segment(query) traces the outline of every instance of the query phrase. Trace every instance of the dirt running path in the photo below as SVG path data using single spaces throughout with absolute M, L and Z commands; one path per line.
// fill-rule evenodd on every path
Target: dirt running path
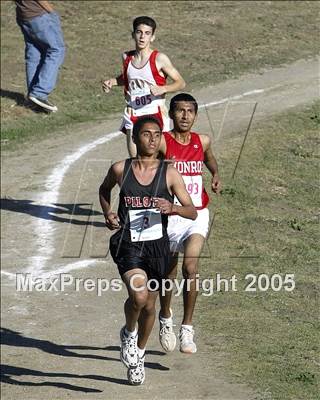
M 95 125 L 83 124 L 73 128 L 67 135 L 42 141 L 23 150 L 3 154 L 2 161 L 2 243 L 2 327 L 3 399 L 65 399 L 69 398 L 116 399 L 192 399 L 245 400 L 254 399 L 255 395 L 246 385 L 223 370 L 223 354 L 212 354 L 199 329 L 197 330 L 198 354 L 188 357 L 177 352 L 166 355 L 162 352 L 157 339 L 157 325 L 153 332 L 147 357 L 146 382 L 141 388 L 126 385 L 126 373 L 118 358 L 119 330 L 123 323 L 122 309 L 126 291 L 106 291 L 99 297 L 95 291 L 85 291 L 80 281 L 78 291 L 74 282 L 63 291 L 19 292 L 15 290 L 15 274 L 29 272 L 36 276 L 49 277 L 58 272 L 71 273 L 71 279 L 98 278 L 110 279 L 119 277 L 109 257 L 105 258 L 107 237 L 97 199 L 97 189 L 111 161 L 126 157 L 124 137 L 116 135 L 111 141 L 105 135 L 117 131 L 119 118 Z M 200 110 L 197 128 L 203 132 L 212 132 L 217 150 L 225 135 L 244 133 L 255 103 L 258 103 L 254 121 L 261 119 L 295 106 L 309 103 L 318 97 L 319 60 L 300 61 L 288 66 L 245 76 L 238 80 L 229 81 L 194 93 L 200 104 L 214 103 Z M 181 298 L 176 298 L 173 302 L 177 325 L 181 317 Z

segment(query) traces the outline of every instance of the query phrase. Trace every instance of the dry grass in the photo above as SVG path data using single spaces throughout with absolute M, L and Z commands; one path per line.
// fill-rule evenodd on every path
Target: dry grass
M 39 138 L 52 131 L 63 131 L 64 126 L 75 122 L 106 118 L 122 111 L 123 103 L 121 90 L 116 90 L 108 97 L 100 91 L 100 79 L 120 72 L 120 52 L 133 46 L 130 37 L 132 18 L 138 15 L 145 14 L 153 16 L 158 23 L 156 47 L 169 55 L 188 83 L 187 90 L 225 80 L 252 71 L 314 55 L 318 52 L 317 40 L 319 3 L 311 1 L 280 2 L 272 1 L 163 1 L 159 2 L 139 1 L 52 1 L 61 15 L 67 50 L 67 54 L 56 91 L 52 95 L 52 100 L 58 104 L 60 112 L 54 115 L 35 114 L 19 105 L 25 92 L 24 61 L 24 45 L 21 33 L 15 22 L 15 7 L 12 1 L 1 1 L 1 49 L 2 129 L 3 139 L 19 142 L 32 136 Z
M 228 367 L 239 380 L 251 383 L 260 393 L 259 399 L 270 400 L 308 399 L 315 400 L 319 398 L 319 250 L 318 246 L 319 224 L 316 202 L 318 195 L 319 135 L 320 116 L 319 103 L 302 110 L 294 110 L 252 128 L 234 180 L 230 179 L 241 144 L 242 138 L 229 139 L 222 144 L 219 160 L 224 186 L 223 195 L 211 204 L 216 216 L 210 241 L 211 259 L 205 258 L 201 260 L 201 278 L 215 277 L 215 273 L 220 273 L 222 277 L 229 278 L 234 274 L 238 279 L 237 292 L 220 292 L 206 298 L 201 296 L 196 314 L 206 340 L 215 353 L 228 354 L 225 358 Z M 248 293 L 244 290 L 249 281 L 244 278 L 249 273 L 274 275 L 294 274 L 296 287 L 292 292 L 267 290 Z

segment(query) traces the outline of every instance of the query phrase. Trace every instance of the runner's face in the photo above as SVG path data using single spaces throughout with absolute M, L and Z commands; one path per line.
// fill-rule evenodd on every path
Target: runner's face
M 171 116 L 173 120 L 174 125 L 174 129 L 180 132 L 189 132 L 192 127 L 196 117 L 195 107 L 193 103 L 191 102 L 181 101 L 176 103 L 175 108 Z
M 142 25 L 138 25 L 137 29 L 133 32 L 133 37 L 135 41 L 137 49 L 141 50 L 146 48 L 150 45 L 154 38 L 153 32 L 151 27 L 147 25 L 141 24 Z
M 152 122 L 146 122 L 142 127 L 140 131 L 137 146 L 137 150 L 139 155 L 146 155 L 150 156 L 158 153 L 160 145 L 161 139 L 161 131 L 159 127 L 156 123 Z

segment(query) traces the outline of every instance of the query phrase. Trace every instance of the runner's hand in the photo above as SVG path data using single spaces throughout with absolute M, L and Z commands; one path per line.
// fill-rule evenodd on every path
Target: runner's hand
M 159 211 L 163 214 L 171 214 L 172 212 L 173 204 L 167 200 L 163 198 L 154 198 L 154 199 L 156 202 L 156 206 Z
M 219 194 L 221 190 L 221 182 L 220 178 L 218 174 L 215 174 L 212 178 L 212 190 L 214 193 Z
M 102 86 L 103 90 L 105 93 L 109 93 L 113 85 L 114 87 L 115 83 L 116 85 L 114 77 L 113 79 L 112 77 L 111 79 L 103 81 L 102 82 Z
M 120 227 L 119 218 L 117 214 L 112 212 L 110 212 L 106 215 L 105 216 L 105 222 L 107 227 L 111 230 L 119 229 Z
M 155 96 L 159 96 L 165 94 L 166 92 L 166 87 L 164 86 L 157 86 L 155 85 L 150 87 L 151 94 Z

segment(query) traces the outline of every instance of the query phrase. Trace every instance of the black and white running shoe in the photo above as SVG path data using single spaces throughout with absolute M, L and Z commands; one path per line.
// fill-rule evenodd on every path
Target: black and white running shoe
M 120 332 L 120 338 L 121 342 L 120 351 L 120 358 L 121 360 L 127 368 L 130 368 L 137 367 L 139 360 L 138 354 L 137 341 L 138 335 L 132 336 L 127 336 L 125 332 L 125 327 L 123 327 Z

